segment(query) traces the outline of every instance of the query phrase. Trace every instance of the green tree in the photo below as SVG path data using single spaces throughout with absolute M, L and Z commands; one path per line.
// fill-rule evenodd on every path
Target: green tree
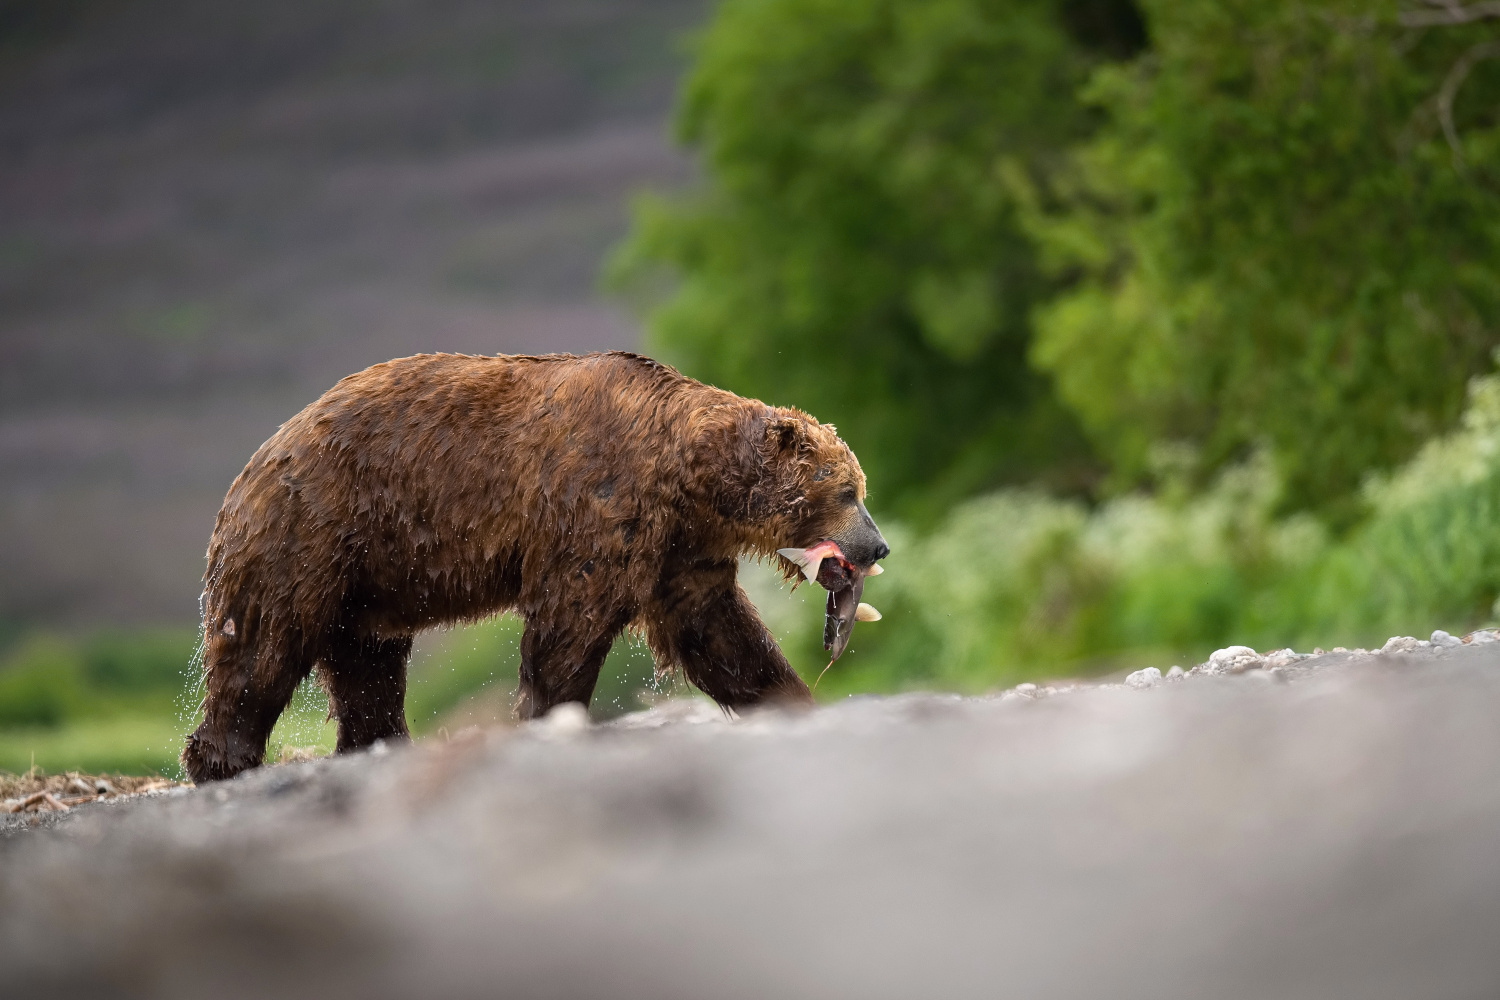
M 1000 483 L 1039 480 L 1068 491 L 1088 484 L 1099 468 L 1076 422 L 1028 362 L 1031 312 L 1067 279 L 1042 274 L 1007 174 L 1045 177 L 1101 118 L 1077 99 L 1078 88 L 1101 62 L 1130 55 L 1144 43 L 1143 25 L 1126 0 L 725 0 L 701 38 L 679 108 L 678 135 L 700 154 L 706 177 L 700 189 L 684 198 L 643 200 L 634 232 L 613 263 L 615 281 L 643 290 L 665 271 L 670 291 L 648 318 L 650 346 L 692 375 L 771 402 L 799 405 L 837 425 L 861 455 L 882 509 L 921 519 L 962 496 Z
M 1098 70 L 1087 93 L 1109 120 L 1077 153 L 1070 168 L 1023 190 L 1028 222 L 1054 275 L 1074 275 L 1078 284 L 1040 310 L 1033 359 L 1056 377 L 1059 390 L 1126 484 L 1148 479 L 1163 441 L 1180 444 L 1168 454 L 1191 456 L 1201 480 L 1258 447 L 1269 447 L 1286 486 L 1286 506 L 1319 508 L 1345 521 L 1357 512 L 1354 490 L 1371 469 L 1390 468 L 1458 418 L 1468 377 L 1487 368 L 1500 331 L 1500 132 L 1496 128 L 1500 94 L 1500 28 L 1484 22 L 1444 27 L 1441 3 L 1412 7 L 1347 0 L 1143 0 L 1153 44 L 1147 57 Z

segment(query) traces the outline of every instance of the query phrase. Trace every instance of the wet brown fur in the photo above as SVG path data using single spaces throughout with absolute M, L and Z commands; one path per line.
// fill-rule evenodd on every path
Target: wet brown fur
M 316 667 L 338 724 L 340 751 L 407 734 L 404 706 L 406 664 L 415 632 L 514 608 L 524 617 L 519 713 L 534 718 L 564 700 L 587 703 L 610 644 L 628 626 L 644 633 L 661 669 L 676 669 L 724 706 L 811 699 L 806 686 L 786 661 L 735 578 L 737 559 L 839 535 L 862 510 L 864 476 L 854 455 L 830 427 L 799 411 L 771 406 L 698 383 L 646 357 L 610 352 L 579 357 L 425 355 L 391 361 L 348 377 L 285 424 L 258 450 L 228 492 L 209 546 L 204 601 L 206 699 L 204 723 L 189 738 L 182 759 L 194 781 L 224 778 L 260 763 L 271 728 L 301 681 Z

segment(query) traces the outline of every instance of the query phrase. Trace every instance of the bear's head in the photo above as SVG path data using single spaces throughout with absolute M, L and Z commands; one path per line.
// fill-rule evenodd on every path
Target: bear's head
M 879 615 L 859 602 L 866 576 L 881 572 L 877 562 L 889 555 L 889 547 L 864 505 L 866 481 L 856 456 L 831 427 L 795 409 L 767 407 L 754 415 L 742 432 L 748 466 L 737 484 L 728 485 L 733 507 L 750 528 L 758 549 L 764 556 L 775 552 L 784 574 L 790 579 L 800 574 L 815 580 L 830 592 L 824 642 L 836 659 L 843 651 L 858 615 Z
M 797 411 L 782 411 L 768 423 L 765 444 L 769 468 L 789 499 L 778 518 L 778 547 L 809 548 L 831 540 L 846 560 L 865 571 L 889 554 L 889 547 L 865 506 L 866 480 L 856 456 L 831 425 L 824 425 Z
M 855 454 L 838 436 L 835 429 L 795 409 L 757 405 L 757 411 L 737 429 L 741 447 L 740 469 L 720 469 L 720 509 L 746 527 L 763 556 L 784 548 L 810 548 L 824 542 L 835 542 L 843 559 L 864 572 L 889 553 L 889 547 L 865 507 L 866 480 Z M 796 574 L 794 565 L 782 565 L 789 577 Z

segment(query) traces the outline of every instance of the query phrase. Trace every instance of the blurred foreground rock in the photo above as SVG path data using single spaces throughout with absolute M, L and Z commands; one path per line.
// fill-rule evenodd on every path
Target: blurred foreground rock
M 686 702 L 595 728 L 566 713 L 523 728 L 349 758 L 267 768 L 221 785 L 81 806 L 32 828 L 12 825 L 0 845 L 0 958 L 8 995 L 213 997 L 601 997 L 620 998 L 1215 997 L 1493 998 L 1500 988 L 1500 643 L 1251 663 L 1238 653 L 1207 669 L 1124 685 L 1019 690 L 985 700 L 930 696 L 857 699 L 801 717 L 766 715 L 729 723 L 710 707 Z

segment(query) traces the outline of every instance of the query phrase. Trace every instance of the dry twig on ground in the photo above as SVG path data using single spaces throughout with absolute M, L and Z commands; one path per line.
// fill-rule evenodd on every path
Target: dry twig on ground
M 0 771 L 0 813 L 66 811 L 73 806 L 98 799 L 147 793 L 176 786 L 180 783 L 158 775 L 145 776 L 116 774 L 110 775 L 89 775 L 74 771 L 57 774 L 49 774 L 33 769 L 19 774 Z

